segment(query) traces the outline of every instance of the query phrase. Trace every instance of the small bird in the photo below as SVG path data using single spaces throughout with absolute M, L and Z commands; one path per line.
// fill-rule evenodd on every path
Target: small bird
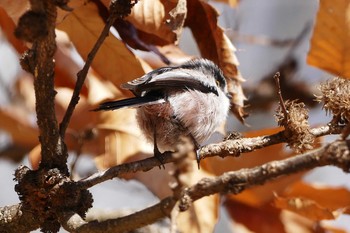
M 225 77 L 219 67 L 209 60 L 205 59 L 195 59 L 180 65 L 160 68 L 152 71 L 141 77 L 121 85 L 122 88 L 130 90 L 136 97 L 103 103 L 93 111 L 108 110 L 114 110 L 125 107 L 133 107 L 137 108 L 137 113 L 136 117 L 141 131 L 145 134 L 146 139 L 154 143 L 154 154 L 162 163 L 162 157 L 163 153 L 175 150 L 181 136 L 189 136 L 193 142 L 197 153 L 197 162 L 199 167 L 200 158 L 198 152 L 201 144 L 208 139 L 219 125 L 225 121 L 230 107 L 230 95 L 228 94 Z

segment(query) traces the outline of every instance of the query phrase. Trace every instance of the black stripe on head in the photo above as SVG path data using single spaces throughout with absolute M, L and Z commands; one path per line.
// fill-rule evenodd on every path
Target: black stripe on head
M 226 81 L 222 71 L 215 63 L 207 59 L 194 59 L 196 60 L 192 60 L 185 63 L 178 67 L 180 67 L 186 69 L 199 69 L 206 73 L 210 76 L 212 76 L 219 82 L 220 88 L 224 88 L 226 85 Z

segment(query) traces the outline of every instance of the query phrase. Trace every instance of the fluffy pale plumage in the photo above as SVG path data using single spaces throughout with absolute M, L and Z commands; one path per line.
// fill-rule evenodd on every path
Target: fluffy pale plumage
M 156 134 L 156 147 L 163 151 L 168 150 L 172 150 L 176 147 L 179 137 L 190 135 L 196 145 L 203 143 L 226 118 L 229 108 L 230 103 L 227 94 L 226 82 L 221 70 L 215 64 L 208 60 L 204 59 L 198 59 L 186 63 L 182 65 L 162 68 L 153 71 L 139 78 L 125 84 L 122 87 L 131 91 L 135 94 L 134 98 L 103 103 L 95 110 L 112 110 L 124 107 L 138 107 L 137 112 L 137 120 L 140 127 L 147 139 L 153 142 Z

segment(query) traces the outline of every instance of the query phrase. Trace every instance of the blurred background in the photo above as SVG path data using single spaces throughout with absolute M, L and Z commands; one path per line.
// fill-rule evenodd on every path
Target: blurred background
M 250 115 L 246 120 L 247 125 L 244 125 L 231 116 L 227 126 L 227 131 L 237 131 L 242 132 L 277 127 L 273 115 L 277 105 L 277 97 L 275 91 L 273 76 L 277 71 L 281 72 L 282 93 L 285 99 L 299 99 L 305 102 L 310 110 L 310 126 L 315 126 L 328 123 L 330 119 L 321 109 L 321 105 L 313 101 L 313 95 L 317 93 L 317 85 L 333 76 L 306 64 L 306 56 L 308 51 L 312 28 L 318 7 L 318 0 L 305 0 L 241 0 L 237 8 L 232 8 L 223 3 L 211 2 L 221 14 L 219 21 L 237 50 L 236 54 L 240 64 L 239 69 L 246 80 L 243 84 L 248 106 L 246 110 Z M 112 180 L 91 188 L 94 198 L 94 211 L 105 211 L 119 209 L 129 211 L 133 209 L 140 209 L 157 202 L 157 198 L 140 183 L 136 181 Z M 0 193 L 0 206 L 16 204 L 19 200 L 14 190 L 15 183 L 13 179 L 14 170 L 21 164 L 29 165 L 27 157 L 17 156 L 21 153 L 20 148 L 13 148 L 11 144 L 12 138 L 2 130 L 0 134 L 0 185 L 2 189 Z M 12 94 L 16 79 L 22 72 L 18 62 L 19 56 L 7 41 L 6 37 L 0 32 L 0 106 L 4 106 L 11 102 Z M 350 189 L 350 176 L 343 173 L 340 169 L 332 167 L 326 167 L 313 170 L 304 177 L 305 181 Z M 87 176 L 97 170 L 94 164 L 93 158 L 88 155 L 82 155 L 75 166 L 77 174 L 81 177 Z M 180 47 L 187 53 L 193 55 L 200 55 L 189 30 L 185 30 L 180 41 Z M 220 211 L 221 218 L 215 232 L 232 232 L 232 224 L 228 218 L 224 209 Z M 350 216 L 342 216 L 335 221 L 326 222 L 350 232 Z M 31 116 L 33 126 L 36 122 L 35 115 Z M 165 233 L 167 224 L 165 219 L 163 229 Z M 324 142 L 335 138 L 331 137 L 324 139 Z M 70 162 L 74 161 L 74 155 L 70 157 Z M 118 190 L 129 190 L 129 192 L 118 192 Z M 109 200 L 123 200 L 123 202 L 111 201 Z M 234 232 L 240 232 L 236 228 Z

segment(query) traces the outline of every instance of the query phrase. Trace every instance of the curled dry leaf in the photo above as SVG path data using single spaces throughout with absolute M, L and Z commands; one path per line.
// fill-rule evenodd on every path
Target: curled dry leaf
M 176 43 L 180 37 L 187 11 L 186 6 L 186 0 L 164 1 L 166 0 L 143 0 L 138 2 L 133 8 L 130 15 L 126 19 L 130 22 L 139 30 L 147 33 L 152 39 L 152 35 L 158 36 L 158 42 L 160 38 L 163 42 L 163 44 Z M 102 0 L 103 4 L 108 7 L 110 3 L 110 0 Z M 144 41 L 149 43 L 150 41 L 146 39 L 147 38 L 143 37 Z
M 310 219 L 315 221 L 326 220 L 334 219 L 336 217 L 334 213 L 330 210 L 321 206 L 316 202 L 312 200 L 303 198 L 301 197 L 287 198 L 283 198 L 276 196 L 276 198 L 274 204 L 277 208 L 285 209 L 299 214 Z
M 92 68 L 104 79 L 109 80 L 119 87 L 120 84 L 136 78 L 144 74 L 144 70 L 149 67 L 142 67 L 147 64 L 143 64 L 132 52 L 128 50 L 124 43 L 111 34 L 106 39 L 99 50 L 92 64 Z M 90 2 L 85 5 L 75 9 L 72 13 L 68 15 L 58 27 L 61 30 L 65 31 L 81 56 L 85 60 L 100 34 L 105 24 L 103 20 L 99 15 L 97 6 L 92 2 Z
M 283 222 L 280 218 L 281 211 L 275 208 L 270 205 L 265 205 L 257 207 L 253 207 L 240 202 L 238 202 L 232 199 L 226 199 L 224 203 L 229 215 L 234 221 L 233 229 L 235 230 L 236 224 L 241 224 L 247 228 L 247 232 L 266 232 L 281 233 L 285 233 Z
M 115 23 L 113 25 L 116 30 L 117 30 L 120 37 L 127 45 L 134 49 L 137 49 L 143 51 L 148 51 L 152 52 L 153 55 L 157 55 L 158 59 L 160 59 L 163 63 L 168 64 L 170 64 L 170 61 L 163 54 L 159 52 L 158 48 L 155 45 L 147 43 L 140 38 L 138 31 L 134 26 L 134 25 L 127 21 L 122 19 L 117 19 Z
M 350 14 L 350 2 L 346 0 L 337 1 L 327 0 L 321 0 L 311 41 L 310 50 L 307 57 L 307 61 L 309 64 L 339 76 L 349 79 L 350 77 L 350 52 L 348 48 L 349 44 L 350 21 L 349 22 Z
M 338 215 L 345 212 L 349 210 L 350 206 L 350 191 L 345 188 L 338 188 L 309 184 L 299 181 L 292 185 L 280 196 L 276 198 L 275 205 L 280 208 L 287 209 L 291 210 L 297 213 L 314 220 L 331 219 L 338 217 Z
M 245 97 L 241 85 L 244 80 L 241 75 L 238 69 L 239 63 L 234 53 L 236 49 L 233 45 L 217 22 L 218 12 L 210 5 L 207 2 L 198 0 L 188 1 L 188 15 L 185 22 L 186 26 L 190 27 L 202 56 L 211 60 L 218 64 L 223 71 L 228 83 L 228 90 L 232 97 L 231 104 L 232 102 L 231 110 L 239 120 L 243 121 L 243 119 L 246 115 L 243 109 Z
M 237 225 L 244 225 L 243 231 L 241 231 L 242 226 L 240 227 L 239 232 L 262 232 L 285 233 L 313 233 L 317 232 L 322 233 L 327 233 L 331 232 L 338 233 L 346 233 L 346 231 L 335 227 L 331 228 L 323 224 L 319 224 L 319 223 L 295 213 L 287 210 L 283 210 L 275 208 L 270 204 L 255 207 L 247 205 L 239 202 L 232 200 L 226 200 L 224 203 L 228 210 L 230 217 L 234 219 L 234 223 L 232 226 L 234 232 L 238 231 Z M 317 230 L 314 228 L 317 227 Z

